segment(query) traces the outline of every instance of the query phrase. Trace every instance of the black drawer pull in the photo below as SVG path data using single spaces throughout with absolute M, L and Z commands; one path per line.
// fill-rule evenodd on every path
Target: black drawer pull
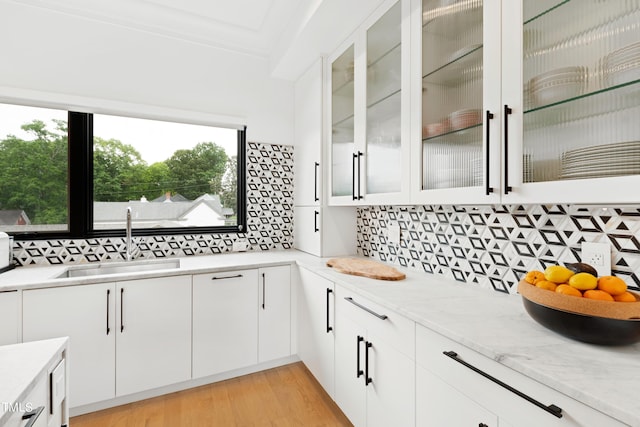
M 487 110 L 486 111 L 486 118 L 485 122 L 486 130 L 486 151 L 485 162 L 486 160 L 485 169 L 485 195 L 489 196 L 488 195 L 494 191 L 490 184 L 490 137 L 490 120 L 494 119 L 494 114 Z
M 509 174 L 508 170 L 509 162 L 508 152 L 509 148 L 509 137 L 508 128 L 509 116 L 514 112 L 508 105 L 504 105 L 504 187 L 504 194 L 506 195 L 514 189 L 508 184 L 509 178 Z
M 34 425 L 45 408 L 44 406 L 40 406 L 33 410 L 28 412 L 25 412 L 22 416 L 22 420 L 29 420 L 27 423 L 24 427 L 31 427 Z
M 319 201 L 318 192 L 318 170 L 320 165 L 317 161 L 314 164 L 314 201 Z
M 344 299 L 358 307 L 371 314 L 382 320 L 384 320 L 388 319 L 388 316 L 379 314 L 368 308 L 354 301 L 352 297 L 345 297 Z
M 558 418 L 562 418 L 563 414 L 561 408 L 553 404 L 547 406 L 496 378 L 463 360 L 459 358 L 457 353 L 453 351 L 446 351 L 442 353 L 457 362 L 479 374 L 513 393 L 535 405 Z
M 329 308 L 330 302 L 330 294 L 334 292 L 331 288 L 327 288 L 326 291 L 326 332 L 328 333 L 332 331 L 333 329 L 331 325 L 330 324 L 330 306 Z
M 374 381 L 372 379 L 369 375 L 369 350 L 372 346 L 372 342 L 366 341 L 365 348 L 365 386 L 367 386 Z
M 109 335 L 110 331 L 109 313 L 110 303 L 110 289 L 107 289 L 107 295 L 106 314 L 106 335 Z
M 357 338 L 357 350 L 356 354 L 357 360 L 357 374 L 356 378 L 358 378 L 365 373 L 360 369 L 360 343 L 364 341 L 363 337 L 358 335 Z
M 213 280 L 219 280 L 235 278 L 241 278 L 244 276 L 241 274 L 236 274 L 238 275 L 226 276 L 214 276 L 210 279 Z

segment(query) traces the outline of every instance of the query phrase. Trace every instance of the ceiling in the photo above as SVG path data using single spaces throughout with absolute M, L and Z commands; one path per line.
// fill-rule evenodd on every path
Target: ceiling
M 269 59 L 273 77 L 295 80 L 319 55 L 329 53 L 340 42 L 353 31 L 358 22 L 369 14 L 382 0 L 159 0 L 19 0 L 22 5 L 26 4 L 171 37 L 251 55 L 258 55 Z

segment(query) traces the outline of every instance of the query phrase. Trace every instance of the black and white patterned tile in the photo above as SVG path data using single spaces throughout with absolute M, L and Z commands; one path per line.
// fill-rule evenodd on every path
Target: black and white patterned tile
M 626 281 L 630 288 L 640 291 L 640 209 L 631 207 L 593 207 L 562 205 L 525 205 L 464 207 L 427 205 L 406 207 L 379 206 L 359 208 L 357 217 L 358 249 L 360 254 L 420 271 L 443 275 L 452 279 L 505 293 L 514 293 L 517 283 L 526 271 L 533 269 L 543 270 L 550 264 L 580 261 L 581 241 L 608 242 L 612 248 L 612 272 Z M 401 226 L 401 240 L 399 245 L 388 243 L 387 230 L 393 223 Z
M 228 252 L 232 252 L 234 242 L 238 240 L 246 240 L 251 251 L 290 249 L 293 245 L 293 146 L 248 142 L 247 148 L 247 233 L 228 234 L 161 235 L 146 237 L 136 237 L 134 240 L 140 251 L 138 258 L 142 259 L 216 254 Z M 14 241 L 14 261 L 20 266 L 40 264 L 70 264 L 92 262 L 121 261 L 125 252 L 125 238 L 102 238 L 96 239 L 41 240 L 37 241 Z

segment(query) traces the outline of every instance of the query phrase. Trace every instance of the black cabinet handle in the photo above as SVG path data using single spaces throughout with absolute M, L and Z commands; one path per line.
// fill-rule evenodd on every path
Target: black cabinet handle
M 235 278 L 241 278 L 244 276 L 241 274 L 236 274 L 238 275 L 226 276 L 214 276 L 210 279 L 213 280 L 221 280 Z
M 124 288 L 121 288 L 121 296 L 120 313 L 121 333 L 123 332 L 124 328 L 123 316 L 124 308 L 124 303 L 123 305 L 124 297 Z
M 502 387 L 524 399 L 558 418 L 562 418 L 563 414 L 561 408 L 553 404 L 547 406 L 518 390 L 505 383 L 483 371 L 458 357 L 457 353 L 453 351 L 446 351 L 442 353 L 457 362 L 479 374 Z
M 106 314 L 106 335 L 109 335 L 110 331 L 109 313 L 110 303 L 110 289 L 107 289 L 107 295 Z
M 361 193 L 361 157 L 365 154 L 359 151 L 358 151 L 357 155 L 358 161 L 358 180 L 357 178 L 358 186 L 358 195 L 357 199 L 359 200 L 363 199 L 363 197 Z
M 319 201 L 318 192 L 318 170 L 320 165 L 317 161 L 314 164 L 315 171 L 314 169 L 314 201 Z
M 356 162 L 359 158 L 357 154 L 353 152 L 352 165 L 352 200 L 357 200 L 358 197 L 357 197 L 355 185 L 356 181 Z M 359 181 L 359 176 L 358 179 Z
M 319 211 L 315 210 L 314 213 L 314 232 L 319 232 L 318 223 L 318 221 Z
M 265 273 L 262 273 L 262 307 L 263 311 L 265 309 L 266 293 L 266 280 Z
M 330 327 L 330 307 L 329 309 L 330 301 L 330 295 L 333 291 L 332 289 L 328 288 L 326 290 L 326 332 L 328 333 L 332 331 L 333 329 L 331 325 Z
M 505 188 L 504 193 L 505 195 L 512 191 L 512 187 L 508 183 L 509 178 L 508 171 L 509 160 L 508 155 L 509 144 L 508 143 L 509 136 L 508 129 L 509 116 L 514 112 L 508 105 L 504 105 L 504 184 Z
M 360 343 L 364 341 L 363 337 L 358 335 L 357 338 L 357 351 L 356 355 L 357 359 L 357 374 L 356 378 L 358 378 L 365 373 L 361 370 L 360 363 Z
M 371 383 L 373 382 L 370 376 L 369 375 L 369 349 L 372 347 L 372 343 L 367 341 L 365 347 L 365 386 L 367 386 Z
M 41 406 L 31 411 L 25 412 L 22 416 L 22 420 L 29 420 L 27 423 L 24 427 L 32 427 L 38 419 L 41 414 L 45 408 L 44 406 Z
M 486 142 L 485 153 L 486 157 L 485 164 L 485 194 L 488 195 L 495 190 L 490 186 L 490 120 L 494 118 L 494 114 L 487 110 L 486 111 L 486 118 L 485 122 L 486 132 Z
M 382 320 L 384 320 L 388 319 L 388 316 L 379 314 L 368 308 L 354 301 L 352 297 L 345 297 L 344 299 L 358 307 L 371 314 Z

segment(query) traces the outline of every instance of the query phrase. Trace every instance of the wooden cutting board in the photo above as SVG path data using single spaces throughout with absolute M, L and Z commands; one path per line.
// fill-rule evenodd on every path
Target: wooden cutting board
M 394 281 L 406 279 L 406 275 L 400 272 L 396 269 L 380 262 L 365 259 L 347 258 L 332 258 L 327 261 L 327 266 L 334 268 L 335 270 L 345 274 L 368 277 L 373 279 Z

